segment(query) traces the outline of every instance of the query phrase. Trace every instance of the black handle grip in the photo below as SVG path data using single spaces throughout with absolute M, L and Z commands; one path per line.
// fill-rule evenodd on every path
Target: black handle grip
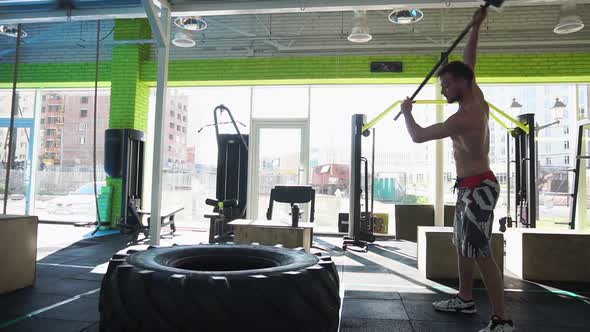
M 205 204 L 206 202 L 206 205 L 214 206 L 217 207 L 218 201 L 216 200 L 210 199 L 206 199 Z
M 224 200 L 223 202 L 223 206 L 226 207 L 234 207 L 238 206 L 238 200 L 236 199 L 231 199 L 229 200 Z

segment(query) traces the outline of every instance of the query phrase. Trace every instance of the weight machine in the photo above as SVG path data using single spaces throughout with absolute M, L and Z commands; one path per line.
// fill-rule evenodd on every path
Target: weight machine
M 535 122 L 534 114 L 521 114 L 516 119 L 526 128 L 518 127 L 512 129 L 508 129 L 506 142 L 507 152 L 509 156 L 511 146 L 510 141 L 514 139 L 514 160 L 507 159 L 507 216 L 499 219 L 500 229 L 503 233 L 507 228 L 514 227 L 535 228 L 537 216 L 537 189 L 536 185 L 537 173 L 537 158 L 535 136 Z M 514 211 L 515 219 L 513 220 L 511 214 L 511 165 L 513 162 L 515 166 L 515 198 Z

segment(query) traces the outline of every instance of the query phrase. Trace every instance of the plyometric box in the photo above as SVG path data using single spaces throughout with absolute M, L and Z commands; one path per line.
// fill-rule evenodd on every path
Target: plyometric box
M 433 279 L 458 279 L 458 272 L 457 249 L 452 243 L 453 227 L 418 227 L 418 269 L 426 278 Z M 501 271 L 503 271 L 504 263 L 504 239 L 502 233 L 492 233 L 492 251 L 496 262 Z M 473 278 L 481 280 L 481 276 L 477 267 Z
M 295 248 L 302 247 L 309 253 L 312 244 L 313 236 L 313 228 L 310 223 L 299 223 L 299 227 L 292 227 L 290 221 L 262 220 L 257 220 L 237 219 L 228 224 L 233 226 L 234 234 L 234 242 L 237 244 L 249 244 L 255 242 L 264 245 L 272 245 L 281 244 L 287 248 Z
M 8 293 L 15 290 L 34 285 L 36 270 L 37 236 L 38 218 L 34 216 L 0 215 L 0 257 L 0 294 Z
M 562 230 L 556 231 L 541 229 L 508 229 L 505 234 L 506 238 L 506 268 L 522 279 L 544 281 L 579 282 L 590 282 L 590 270 L 588 266 L 590 259 L 590 233 L 583 233 L 572 230 Z
M 395 204 L 395 236 L 397 240 L 404 240 L 413 242 L 417 242 L 417 237 L 418 227 L 423 226 L 434 226 L 434 209 L 433 205 L 427 205 L 411 204 L 407 205 L 399 204 Z

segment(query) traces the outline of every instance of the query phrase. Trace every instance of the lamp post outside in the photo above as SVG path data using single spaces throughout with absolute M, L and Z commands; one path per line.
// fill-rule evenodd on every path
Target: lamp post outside
M 511 161 L 510 159 L 512 154 L 510 147 L 510 141 L 512 138 L 511 132 L 507 130 L 506 137 L 506 146 L 507 152 L 506 150 L 507 172 L 507 196 L 506 200 L 507 210 L 507 216 L 511 216 L 510 210 L 511 208 L 510 202 L 511 200 L 510 196 L 511 188 L 511 178 L 512 180 L 511 171 L 511 166 L 510 168 Z M 509 108 L 512 116 L 516 116 L 522 114 L 522 110 L 523 106 L 517 101 L 515 97 L 514 97 L 511 104 Z M 519 162 L 515 160 L 514 163 Z M 516 214 L 514 219 L 516 221 Z M 519 195 L 516 192 L 515 195 Z
M 553 105 L 550 109 L 552 115 L 553 121 L 549 123 L 542 125 L 535 125 L 535 140 L 537 155 L 537 171 L 538 173 L 536 178 L 537 180 L 537 189 L 536 193 L 537 197 L 537 205 L 536 207 L 538 212 L 540 211 L 539 206 L 540 202 L 539 197 L 539 193 L 540 189 L 539 184 L 542 183 L 543 178 L 541 174 L 540 162 L 538 156 L 538 137 L 540 131 L 551 127 L 560 125 L 564 118 L 567 107 L 557 96 Z

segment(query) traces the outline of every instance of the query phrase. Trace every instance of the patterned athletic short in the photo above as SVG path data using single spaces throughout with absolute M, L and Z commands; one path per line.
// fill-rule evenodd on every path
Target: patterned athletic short
M 491 256 L 491 238 L 494 215 L 493 211 L 496 205 L 499 195 L 499 185 L 493 173 L 490 171 L 483 174 L 462 178 L 458 178 L 455 186 L 458 190 L 458 196 L 455 210 L 453 243 L 464 257 L 487 257 Z

